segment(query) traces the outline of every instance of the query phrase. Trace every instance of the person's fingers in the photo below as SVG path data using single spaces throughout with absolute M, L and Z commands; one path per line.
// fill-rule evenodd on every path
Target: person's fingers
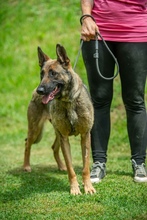
M 90 41 L 92 39 L 84 35 L 81 35 L 81 39 L 85 41 Z

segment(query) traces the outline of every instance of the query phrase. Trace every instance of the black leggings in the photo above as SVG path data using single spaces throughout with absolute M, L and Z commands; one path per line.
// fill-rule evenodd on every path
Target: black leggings
M 131 150 L 131 159 L 133 159 L 139 164 L 144 163 L 146 157 L 147 135 L 147 117 L 144 98 L 146 78 L 147 74 L 147 43 L 133 43 L 111 42 L 107 42 L 109 47 L 116 57 L 118 61 L 120 69 L 120 74 L 122 93 L 122 97 L 124 105 L 126 110 L 127 120 L 127 127 Z M 98 74 L 96 67 L 96 62 L 92 55 L 95 53 L 95 41 L 83 42 L 82 52 L 83 58 L 87 72 L 88 80 L 90 91 L 91 96 L 93 101 L 95 118 L 93 127 L 91 133 L 91 140 L 93 161 L 96 162 L 96 161 L 105 162 L 107 161 L 107 150 L 110 133 L 110 110 L 113 94 L 113 80 L 106 80 L 101 78 Z M 106 49 L 101 41 L 99 41 L 99 66 L 102 74 L 106 77 L 112 77 L 114 72 L 114 68 L 115 64 L 113 59 L 110 54 Z

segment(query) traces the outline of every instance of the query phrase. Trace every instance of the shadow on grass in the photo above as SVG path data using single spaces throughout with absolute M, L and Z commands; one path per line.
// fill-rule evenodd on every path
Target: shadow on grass
M 112 175 L 123 176 L 127 176 L 131 177 L 134 175 L 130 172 L 117 170 L 114 171 L 109 169 L 107 171 L 108 176 L 110 173 L 110 175 L 114 174 Z
M 52 192 L 56 192 L 67 193 L 69 194 L 69 188 L 70 190 L 67 171 L 59 171 L 56 166 L 52 165 L 48 166 L 38 165 L 35 166 L 32 166 L 32 172 L 27 172 L 23 171 L 23 169 L 19 167 L 8 171 L 7 174 L 7 178 L 9 179 L 9 183 L 7 189 L 4 193 L 1 193 L 2 202 L 5 203 L 16 200 L 22 200 L 32 196 L 34 194 L 48 194 Z M 111 179 L 111 175 L 122 176 L 131 176 L 131 172 L 128 172 L 117 170 L 114 171 L 109 169 L 107 171 L 107 177 L 110 175 L 110 179 Z M 81 176 L 82 172 L 82 167 L 78 166 L 74 166 L 74 169 L 77 175 Z M 108 178 L 106 178 L 109 182 Z
M 58 171 L 56 167 L 50 166 L 32 166 L 32 172 L 26 172 L 24 171 L 20 168 L 16 168 L 7 172 L 8 175 L 11 175 L 16 177 L 14 180 L 12 177 L 12 188 L 8 190 L 4 193 L 1 193 L 2 199 L 3 197 L 3 202 L 7 202 L 13 200 L 18 200 L 23 199 L 29 197 L 33 194 L 37 194 L 38 193 L 42 194 L 45 193 L 49 193 L 53 191 L 56 192 L 56 191 L 61 192 L 69 192 L 69 185 L 68 181 L 67 172 L 65 171 Z
M 31 196 L 33 194 L 47 194 L 51 192 L 65 192 L 69 193 L 69 188 L 70 190 L 69 184 L 67 171 L 61 171 L 57 170 L 57 167 L 53 166 L 40 166 L 36 165 L 38 166 L 32 166 L 32 172 L 26 172 L 21 168 L 16 168 L 7 172 L 7 174 L 16 177 L 15 179 L 11 178 L 10 183 L 12 182 L 12 188 L 6 189 L 8 190 L 3 193 L 1 193 L 2 202 L 6 203 L 10 201 L 17 200 L 21 200 Z M 81 170 L 83 170 L 79 167 L 75 167 L 75 170 L 76 174 L 81 174 Z

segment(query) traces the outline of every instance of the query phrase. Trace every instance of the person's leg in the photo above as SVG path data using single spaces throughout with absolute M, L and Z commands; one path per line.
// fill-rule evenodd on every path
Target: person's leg
M 90 91 L 91 96 L 94 108 L 94 124 L 91 133 L 91 142 L 93 162 L 96 163 L 94 162 L 106 163 L 107 159 L 107 150 L 108 142 L 110 134 L 110 109 L 113 93 L 113 80 L 105 80 L 100 77 L 97 70 L 96 65 L 96 61 L 94 57 L 93 56 L 95 53 L 95 41 L 88 41 L 90 42 L 85 42 L 83 43 L 82 52 L 83 58 L 85 65 L 87 73 L 88 80 Z M 106 77 L 110 77 L 113 76 L 114 70 L 114 61 L 109 52 L 107 51 L 102 42 L 99 42 L 99 65 L 101 73 Z M 109 48 L 110 46 L 112 51 L 113 49 L 113 44 L 110 43 Z
M 126 111 L 127 117 L 127 127 L 131 150 L 131 156 L 132 162 L 137 165 L 142 165 L 145 161 L 146 156 L 147 138 L 147 116 L 146 112 L 144 95 L 145 93 L 145 88 L 147 72 L 147 66 L 146 62 L 147 54 L 147 43 L 118 43 L 116 52 L 118 61 L 120 66 L 120 73 L 122 88 L 122 96 Z
M 110 108 L 112 99 L 113 91 L 113 82 L 112 80 L 108 81 L 101 78 L 98 73 L 96 66 L 96 61 L 94 57 L 93 56 L 95 52 L 95 41 L 88 41 L 90 42 L 85 42 L 83 43 L 82 52 L 83 58 L 87 72 L 88 80 L 90 91 L 91 96 L 94 108 L 94 124 L 91 133 L 91 140 L 93 160 L 95 162 L 97 161 L 102 162 L 106 162 L 106 156 L 107 148 L 110 132 Z M 114 72 L 114 61 L 104 46 L 102 42 L 99 42 L 99 66 L 102 73 L 104 76 L 108 77 L 112 76 Z

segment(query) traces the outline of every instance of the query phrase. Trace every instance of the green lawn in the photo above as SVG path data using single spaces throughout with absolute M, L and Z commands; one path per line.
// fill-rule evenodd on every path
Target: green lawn
M 52 152 L 51 146 L 54 140 L 54 133 L 51 124 L 47 123 L 43 139 L 39 144 L 33 146 L 31 155 L 32 173 L 24 173 L 22 169 L 24 149 L 24 142 L 27 132 L 27 124 L 26 113 L 28 104 L 33 90 L 39 83 L 39 70 L 37 52 L 37 46 L 40 46 L 51 58 L 56 58 L 55 48 L 57 43 L 64 45 L 71 60 L 72 64 L 74 64 L 79 48 L 80 32 L 80 26 L 79 19 L 81 14 L 79 0 L 42 0 L 38 1 L 32 0 L 27 1 L 23 0 L 2 0 L 0 3 L 0 126 L 0 143 L 1 147 L 0 156 L 0 219 L 5 220 L 42 220 L 46 219 L 57 220 L 147 220 L 147 184 L 137 184 L 132 181 L 132 172 L 130 160 L 130 152 L 126 128 L 125 112 L 122 103 L 119 77 L 116 78 L 114 84 L 114 97 L 111 116 L 112 124 L 112 130 L 109 145 L 107 168 L 107 176 L 101 183 L 95 186 L 97 193 L 91 196 L 89 195 L 73 196 L 69 195 L 69 184 L 66 172 L 58 171 Z M 83 191 L 81 174 L 82 168 L 82 162 L 81 151 L 79 143 L 79 137 L 71 137 L 73 163 L 78 177 L 82 193 Z M 87 80 L 82 59 L 80 56 L 76 70 L 82 78 L 87 85 Z

